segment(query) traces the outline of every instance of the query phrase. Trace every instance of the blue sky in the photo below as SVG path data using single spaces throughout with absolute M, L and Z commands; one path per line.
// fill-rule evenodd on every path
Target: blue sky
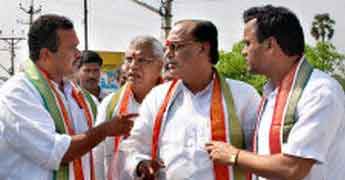
M 205 19 L 210 20 L 215 23 L 219 31 L 219 37 L 220 49 L 226 50 L 230 50 L 233 43 L 242 39 L 243 24 L 241 18 L 243 11 L 252 6 L 268 4 L 279 5 L 287 7 L 296 13 L 299 18 L 304 29 L 307 43 L 313 45 L 315 42 L 309 32 L 314 15 L 318 13 L 330 13 L 331 17 L 336 20 L 335 33 L 332 41 L 341 52 L 345 53 L 345 21 L 343 20 L 345 7 L 345 1 L 341 0 L 329 0 L 325 1 L 305 0 L 243 0 L 239 1 L 231 0 L 174 0 L 173 5 L 173 22 L 181 19 L 190 18 Z M 130 39 L 137 35 L 148 34 L 160 38 L 160 18 L 159 16 L 128 0 L 89 0 L 89 48 L 96 50 L 122 51 L 125 50 Z M 2 30 L 2 36 L 12 35 L 25 37 L 29 26 L 16 22 L 28 20 L 28 16 L 19 9 L 20 2 L 27 8 L 31 0 L 1 0 L 0 13 L 0 30 Z M 35 4 L 43 6 L 41 14 L 52 13 L 62 14 L 70 18 L 74 23 L 81 43 L 79 49 L 84 49 L 83 15 L 83 0 L 61 0 L 57 1 L 49 0 L 34 0 Z M 16 50 L 17 55 L 16 60 L 16 65 L 27 58 L 27 50 L 26 41 L 23 41 L 19 44 L 20 48 Z M 0 63 L 8 68 L 9 65 L 9 52 L 5 51 L 0 51 Z M 160 0 L 142 0 L 158 7 Z M 0 41 L 0 49 L 5 48 L 5 43 Z M 0 75 L 4 74 L 0 69 Z

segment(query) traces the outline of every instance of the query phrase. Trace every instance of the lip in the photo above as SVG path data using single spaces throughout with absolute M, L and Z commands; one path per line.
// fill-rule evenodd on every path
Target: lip
M 177 67 L 176 63 L 168 63 L 167 66 L 169 71 L 177 69 Z
M 132 81 L 138 79 L 140 79 L 141 76 L 139 74 L 135 73 L 128 73 L 127 75 L 127 79 Z

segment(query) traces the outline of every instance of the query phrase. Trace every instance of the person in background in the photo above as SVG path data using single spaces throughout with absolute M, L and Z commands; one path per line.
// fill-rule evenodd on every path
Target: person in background
M 103 100 L 99 108 L 96 124 L 104 123 L 119 114 L 131 112 L 136 113 L 141 105 L 144 98 L 153 87 L 162 82 L 160 75 L 163 63 L 163 46 L 156 38 L 149 36 L 137 36 L 131 40 L 128 48 L 125 53 L 125 63 L 121 66 L 127 68 L 127 83 L 119 89 L 120 90 L 109 95 Z M 131 145 L 127 144 L 126 146 L 122 147 L 126 140 L 122 137 L 119 136 L 114 138 L 106 138 L 106 140 L 97 146 L 96 153 L 97 175 L 98 179 L 113 179 L 124 180 L 131 179 L 131 174 L 123 168 L 127 156 L 124 152 L 130 152 Z
M 107 94 L 99 85 L 100 78 L 101 74 L 101 68 L 103 63 L 103 59 L 99 56 L 97 52 L 89 50 L 82 52 L 80 60 L 80 66 L 78 76 L 78 80 L 79 84 L 82 88 L 86 90 L 96 97 L 99 101 L 100 102 Z
M 117 83 L 119 86 L 119 87 L 123 86 L 126 82 L 127 78 L 128 66 L 129 65 L 125 63 L 121 65 L 120 68 L 117 69 L 117 75 L 116 79 Z

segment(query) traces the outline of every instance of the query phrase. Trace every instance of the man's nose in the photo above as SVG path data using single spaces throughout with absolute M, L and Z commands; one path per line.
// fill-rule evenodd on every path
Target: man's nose
M 168 59 L 172 59 L 170 58 L 173 57 L 174 53 L 175 52 L 171 49 L 172 48 L 166 47 L 164 54 L 164 58 Z
M 243 48 L 241 52 L 242 56 L 246 57 L 247 55 L 247 49 L 245 48 Z

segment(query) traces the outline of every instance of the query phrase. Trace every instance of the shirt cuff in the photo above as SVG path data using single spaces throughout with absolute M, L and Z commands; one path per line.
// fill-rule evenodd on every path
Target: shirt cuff
M 285 154 L 294 156 L 307 159 L 312 159 L 316 161 L 321 164 L 325 162 L 325 156 L 320 153 L 315 151 L 315 150 L 309 148 L 303 147 L 305 148 L 302 148 L 295 146 L 287 144 L 283 144 L 282 149 L 282 153 Z

